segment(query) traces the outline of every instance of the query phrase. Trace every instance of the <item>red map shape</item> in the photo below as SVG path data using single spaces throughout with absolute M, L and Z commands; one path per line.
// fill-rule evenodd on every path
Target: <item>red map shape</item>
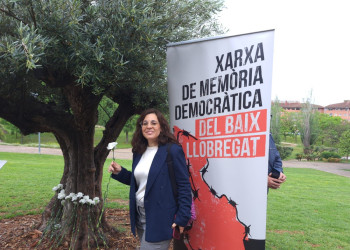
M 245 249 L 244 244 L 244 240 L 248 240 L 246 229 L 247 227 L 239 221 L 237 214 L 237 208 L 235 203 L 230 198 L 225 196 L 218 197 L 214 189 L 208 186 L 205 180 L 206 171 L 215 171 L 215 169 L 209 167 L 207 159 L 198 157 L 187 159 L 187 155 L 186 157 L 187 161 L 190 166 L 190 178 L 193 192 L 197 218 L 193 223 L 192 227 L 188 233 L 188 240 L 186 244 L 189 249 Z M 181 144 L 189 142 L 191 146 L 196 139 L 186 131 L 182 130 L 175 126 L 174 129 L 175 135 Z

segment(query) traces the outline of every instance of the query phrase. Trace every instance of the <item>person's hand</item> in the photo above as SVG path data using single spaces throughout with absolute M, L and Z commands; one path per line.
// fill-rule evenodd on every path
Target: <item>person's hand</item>
M 271 177 L 272 173 L 270 173 L 268 177 L 268 187 L 273 189 L 277 189 L 281 187 L 279 186 L 285 181 L 282 181 L 282 180 Z
M 181 234 L 182 234 L 184 230 L 184 227 L 179 226 L 180 235 Z M 173 223 L 172 226 L 173 230 L 177 225 L 176 223 Z
M 285 174 L 281 172 L 279 178 L 278 179 L 282 181 L 282 183 L 286 181 L 286 175 Z
M 117 163 L 113 161 L 112 161 L 108 169 L 108 172 L 115 174 L 118 174 L 121 170 L 121 166 Z

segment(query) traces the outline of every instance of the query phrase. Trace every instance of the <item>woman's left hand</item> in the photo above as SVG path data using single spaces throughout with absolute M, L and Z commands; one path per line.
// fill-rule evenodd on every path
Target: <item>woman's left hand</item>
M 179 226 L 180 235 L 181 234 L 182 234 L 184 230 L 184 227 Z M 173 223 L 172 226 L 173 230 L 177 225 L 176 223 Z

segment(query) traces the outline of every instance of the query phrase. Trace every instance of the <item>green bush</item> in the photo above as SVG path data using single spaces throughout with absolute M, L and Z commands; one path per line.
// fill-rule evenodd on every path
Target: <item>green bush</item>
M 337 153 L 335 152 L 325 151 L 321 153 L 320 158 L 328 159 L 331 158 L 336 158 L 340 159 L 342 157 Z
M 0 121 L 0 141 L 4 140 L 5 138 L 5 134 L 6 136 L 7 131 L 5 127 L 6 126 L 4 126 L 2 121 Z
M 318 159 L 318 154 L 314 153 L 308 153 L 310 154 L 306 154 L 305 157 L 307 161 L 315 161 L 316 159 L 317 157 Z
M 322 161 L 326 162 L 330 162 L 337 163 L 341 162 L 341 159 L 339 158 L 331 158 L 333 157 L 326 159 L 328 158 L 322 158 Z
M 299 161 L 301 161 L 303 159 L 304 155 L 301 153 L 299 153 L 295 155 L 295 158 Z
M 0 125 L 0 141 L 4 139 L 4 133 Z
M 339 158 L 328 158 L 328 162 L 336 162 L 337 163 L 341 161 L 341 159 Z
M 282 146 L 278 144 L 276 144 L 276 147 L 280 154 L 282 160 L 286 159 L 288 157 L 292 154 L 293 150 L 293 148 L 291 147 Z

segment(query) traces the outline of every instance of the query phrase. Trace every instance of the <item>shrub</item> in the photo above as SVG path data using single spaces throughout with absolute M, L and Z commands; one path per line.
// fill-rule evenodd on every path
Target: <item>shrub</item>
M 333 162 L 338 163 L 342 160 L 339 158 L 328 158 L 328 162 Z
M 332 162 L 337 163 L 341 162 L 341 158 L 335 158 L 329 157 L 331 158 L 322 158 L 322 161 L 327 162 Z
M 318 159 L 318 155 L 314 153 L 310 153 L 310 154 L 305 155 L 305 157 L 307 160 L 308 161 L 315 161 L 316 159 L 317 157 Z
M 292 154 L 293 148 L 291 147 L 282 146 L 278 144 L 277 143 L 276 147 L 280 154 L 282 160 L 286 159 L 288 157 Z
M 0 129 L 0 140 L 1 142 L 4 138 L 4 134 L 1 128 Z
M 340 159 L 342 157 L 337 153 L 335 152 L 325 151 L 321 153 L 320 158 L 324 158 L 327 159 L 332 158 L 336 158 Z
M 0 124 L 0 141 L 5 139 L 5 133 L 6 131 L 2 124 Z
M 296 154 L 296 158 L 299 162 L 300 161 L 303 159 L 304 155 L 300 153 Z

